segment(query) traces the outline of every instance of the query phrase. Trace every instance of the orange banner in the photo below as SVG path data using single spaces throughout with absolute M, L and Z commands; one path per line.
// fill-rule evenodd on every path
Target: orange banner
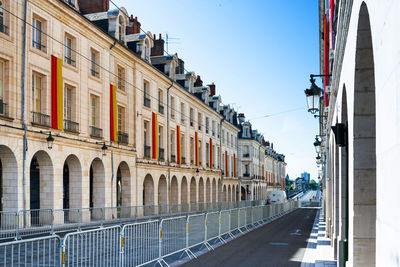
M 51 58 L 51 95 L 52 103 L 51 101 L 52 113 L 52 128 L 60 130 L 63 130 L 63 91 L 62 68 L 62 59 L 56 57 L 52 55 Z

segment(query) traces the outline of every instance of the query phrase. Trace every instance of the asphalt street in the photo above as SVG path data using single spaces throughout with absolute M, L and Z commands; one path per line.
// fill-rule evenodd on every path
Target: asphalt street
M 187 267 L 210 266 L 272 266 L 300 266 L 307 246 L 307 240 L 310 235 L 317 210 L 312 208 L 300 208 L 291 213 L 246 234 L 223 245 L 208 253 L 202 255 L 196 259 L 186 263 L 182 266 Z

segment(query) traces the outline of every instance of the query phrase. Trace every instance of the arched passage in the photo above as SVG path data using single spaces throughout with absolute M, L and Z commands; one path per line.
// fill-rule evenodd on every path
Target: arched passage
M 90 182 L 89 191 L 89 197 L 90 207 L 104 207 L 105 205 L 105 171 L 103 163 L 99 158 L 95 158 L 97 159 L 94 159 L 90 167 L 90 175 L 89 184 Z
M 187 203 L 188 203 L 188 185 L 186 177 L 185 176 L 182 178 L 181 185 L 181 202 L 182 204 Z
M 199 184 L 199 194 L 198 201 L 199 203 L 203 203 L 204 201 L 204 181 L 202 177 L 200 177 Z
M 131 202 L 130 183 L 131 179 L 130 172 L 128 164 L 124 161 L 119 164 L 117 171 L 116 188 L 116 204 L 118 207 L 123 206 L 125 207 L 130 206 Z
M 223 185 L 222 196 L 222 202 L 226 202 L 227 200 L 227 198 L 226 185 Z
M 167 196 L 168 198 L 167 189 L 167 181 L 165 176 L 163 175 L 162 174 L 159 180 L 158 187 L 158 203 L 159 205 L 163 205 L 167 204 Z
M 216 194 L 217 190 L 216 182 L 215 177 L 212 181 L 212 202 L 216 202 L 217 196 Z
M 143 182 L 143 205 L 154 205 L 154 184 L 152 176 L 149 174 L 147 174 Z
M 352 227 L 349 229 L 354 233 L 350 238 L 350 247 L 354 250 L 349 254 L 354 256 L 353 263 L 356 266 L 364 266 L 375 265 L 376 213 L 376 145 L 375 86 L 374 59 L 373 47 L 369 14 L 367 6 L 364 1 L 360 9 L 358 23 L 355 62 L 354 101 L 353 140 L 353 156 L 354 160 L 353 171 L 353 209 L 354 213 Z
M 38 151 L 33 155 L 30 165 L 30 209 L 54 208 L 55 193 L 54 178 L 53 169 L 53 165 L 49 155 L 44 151 Z
M 14 154 L 11 149 L 3 145 L 0 145 L 0 211 L 9 210 L 18 210 L 18 195 L 16 191 L 18 178 L 18 167 L 16 159 Z
M 197 189 L 196 186 L 196 181 L 194 177 L 191 178 L 190 187 L 190 203 L 196 203 L 197 199 L 196 198 L 197 191 L 195 190 Z
M 246 197 L 247 193 L 245 187 L 241 186 L 241 200 L 246 200 Z
M 178 204 L 178 184 L 177 177 L 175 176 L 173 176 L 171 180 L 171 189 L 170 200 L 170 204 Z
M 206 183 L 206 201 L 207 203 L 211 202 L 211 196 L 210 198 L 211 192 L 211 185 L 210 180 L 211 179 L 207 178 Z
M 232 201 L 231 196 L 232 198 L 231 188 L 230 184 L 229 186 L 228 184 L 228 197 L 227 201 L 229 202 Z
M 218 179 L 218 185 L 217 189 L 218 195 L 218 202 L 222 202 L 223 201 L 223 197 L 222 186 L 221 179 Z
M 76 155 L 69 155 L 66 159 L 64 163 L 63 170 L 63 209 L 76 208 L 81 208 L 83 196 L 84 192 L 82 190 L 82 170 L 80 162 Z

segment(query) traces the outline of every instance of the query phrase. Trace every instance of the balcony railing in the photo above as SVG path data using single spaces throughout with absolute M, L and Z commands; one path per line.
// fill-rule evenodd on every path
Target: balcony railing
M 159 148 L 159 160 L 164 161 L 165 159 L 164 148 Z
M 144 105 L 145 107 L 149 107 L 150 109 L 150 106 L 151 102 L 149 98 L 145 97 L 144 96 L 143 102 L 144 100 Z
M 192 164 L 194 164 L 194 160 L 192 158 L 190 162 Z
M 128 143 L 129 145 L 129 135 L 126 133 L 119 131 L 118 132 L 118 143 L 127 145 Z
M 64 120 L 64 130 L 69 132 L 78 133 L 79 133 L 79 123 L 71 121 L 72 120 Z
M 50 127 L 50 116 L 48 115 L 37 112 L 32 112 L 32 124 L 35 125 L 46 127 Z
M 245 173 L 244 172 L 243 177 L 250 177 L 250 174 L 249 173 Z
M 146 145 L 144 145 L 144 157 L 150 159 L 151 157 L 150 153 L 151 149 L 151 147 Z
M 159 105 L 158 109 L 160 114 L 164 114 L 164 106 L 160 104 Z
M 206 133 L 208 134 L 209 133 L 209 129 L 207 127 L 206 129 Z
M 37 49 L 45 53 L 46 53 L 46 47 L 43 43 L 43 39 L 41 42 L 33 41 L 32 42 L 32 46 Z
M 0 32 L 5 34 L 8 35 L 9 34 L 9 30 L 7 26 L 3 24 L 0 24 Z
M 175 163 L 176 161 L 176 156 L 175 155 L 171 155 L 171 162 Z
M 98 128 L 94 126 L 90 126 L 90 133 L 91 137 L 100 138 L 104 137 L 103 136 L 103 132 L 102 129 Z
M 198 130 L 201 130 L 201 125 L 199 125 L 198 128 Z
M 0 116 L 9 117 L 8 108 L 8 104 L 3 102 L 4 101 L 0 99 Z
M 90 71 L 92 76 L 99 78 L 100 76 L 100 74 L 98 70 L 96 69 L 91 68 Z
M 245 153 L 244 152 L 243 157 L 248 158 L 250 156 L 249 153 Z
M 75 67 L 76 66 L 76 62 L 73 58 L 66 56 L 65 55 L 64 59 L 66 63 Z
M 193 121 L 190 121 L 190 126 L 193 127 Z
M 181 164 L 186 164 L 186 158 L 185 157 L 181 157 Z
M 209 163 L 207 161 L 206 166 L 207 167 L 209 167 Z

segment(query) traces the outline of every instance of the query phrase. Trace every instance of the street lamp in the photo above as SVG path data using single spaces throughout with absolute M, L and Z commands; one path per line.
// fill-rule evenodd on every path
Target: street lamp
M 48 146 L 48 149 L 51 150 L 53 146 L 54 140 L 55 140 L 52 136 L 51 132 L 50 132 L 48 137 L 46 138 Z
M 106 156 L 108 154 L 106 153 L 108 148 L 107 147 L 105 144 L 105 143 L 104 141 L 102 148 L 101 147 L 103 156 Z
M 321 142 L 317 139 L 319 138 L 315 138 L 316 141 L 314 142 L 314 146 L 317 154 L 319 155 L 321 150 Z
M 307 102 L 308 108 L 308 112 L 311 112 L 309 113 L 314 114 L 318 112 L 319 111 L 320 101 L 320 100 L 322 89 L 318 87 L 315 83 L 315 80 L 313 75 L 311 75 L 310 78 L 311 85 L 309 89 L 307 89 L 304 91 L 306 95 Z

